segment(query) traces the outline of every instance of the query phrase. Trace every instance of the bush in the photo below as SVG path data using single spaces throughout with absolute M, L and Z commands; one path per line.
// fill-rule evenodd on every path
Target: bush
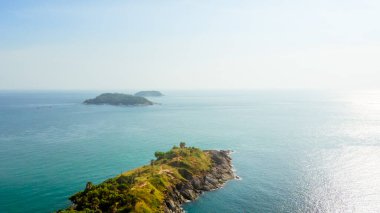
M 161 152 L 157 151 L 154 153 L 155 156 L 158 160 L 164 158 L 165 154 L 165 152 Z
M 186 147 L 186 143 L 184 142 L 180 142 L 180 148 L 185 148 Z

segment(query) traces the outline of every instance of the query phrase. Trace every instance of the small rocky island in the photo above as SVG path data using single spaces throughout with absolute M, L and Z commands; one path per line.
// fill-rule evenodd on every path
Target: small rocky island
M 101 105 L 105 104 L 114 105 L 135 106 L 140 106 L 153 105 L 154 103 L 150 101 L 143 97 L 130 95 L 126 94 L 116 93 L 103 93 L 95 98 L 86 100 L 82 103 L 86 104 Z
M 195 200 L 201 193 L 219 188 L 227 181 L 235 178 L 234 174 L 232 170 L 231 159 L 228 151 L 207 150 L 203 151 L 200 149 L 192 147 L 188 147 L 182 142 L 179 147 L 175 146 L 168 152 L 155 152 L 156 160 L 151 160 L 150 165 L 146 165 L 126 172 L 116 177 L 109 179 L 98 185 L 94 185 L 90 182 L 87 183 L 85 190 L 70 197 L 72 204 L 68 209 L 57 211 L 62 213 L 73 212 L 147 212 L 180 213 L 184 212 L 181 206 L 184 202 Z
M 135 92 L 135 96 L 146 97 L 159 97 L 164 95 L 161 92 L 157 91 L 141 91 L 136 93 Z

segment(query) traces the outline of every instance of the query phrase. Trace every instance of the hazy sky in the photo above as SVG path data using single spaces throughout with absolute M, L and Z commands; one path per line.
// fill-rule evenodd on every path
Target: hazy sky
M 247 89 L 288 88 L 333 88 L 380 89 L 380 0 L 375 0 L 248 0 L 244 1 L 234 0 L 194 0 L 110 1 L 80 0 L 34 1 L 0 0 L 0 89 Z

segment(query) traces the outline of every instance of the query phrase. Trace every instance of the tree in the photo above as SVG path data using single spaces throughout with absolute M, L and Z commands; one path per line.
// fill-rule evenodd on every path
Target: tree
M 180 142 L 180 148 L 185 148 L 186 147 L 186 143 L 184 142 Z
M 157 159 L 162 159 L 164 157 L 165 153 L 163 152 L 156 151 L 154 154 Z
M 156 162 L 152 159 L 150 162 L 151 168 L 151 174 L 153 177 L 154 171 L 154 162 Z
M 86 190 L 90 190 L 94 187 L 93 186 L 92 182 L 87 182 L 85 190 L 88 191 Z

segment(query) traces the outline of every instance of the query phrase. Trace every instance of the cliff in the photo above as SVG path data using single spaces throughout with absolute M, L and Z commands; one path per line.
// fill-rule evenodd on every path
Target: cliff
M 80 211 L 91 212 L 152 212 L 179 213 L 183 212 L 181 206 L 184 202 L 194 200 L 203 192 L 220 188 L 225 182 L 235 177 L 232 170 L 231 161 L 228 151 L 207 150 L 203 151 L 197 148 L 191 147 L 186 147 L 182 142 L 180 147 L 173 147 L 169 152 L 155 152 L 156 160 L 151 160 L 150 165 L 146 165 L 124 173 L 114 178 L 112 178 L 98 185 L 87 183 L 85 190 L 69 197 L 73 204 L 67 209 L 58 212 L 76 212 Z
M 150 101 L 143 97 L 140 97 L 126 94 L 116 93 L 103 93 L 95 98 L 86 100 L 82 103 L 87 104 L 91 104 L 100 105 L 104 104 L 115 105 L 135 106 L 152 105 L 154 103 Z
M 165 200 L 165 204 L 164 213 L 180 213 L 184 212 L 180 206 L 187 201 L 192 201 L 198 198 L 200 194 L 206 191 L 214 190 L 220 188 L 226 181 L 236 178 L 232 170 L 231 159 L 229 156 L 230 151 L 225 151 L 209 150 L 203 152 L 207 153 L 210 157 L 212 162 L 212 166 L 210 170 L 198 176 L 195 176 L 183 174 L 187 181 L 181 182 L 183 183 L 176 184 L 173 190 L 169 190 L 168 196 Z

